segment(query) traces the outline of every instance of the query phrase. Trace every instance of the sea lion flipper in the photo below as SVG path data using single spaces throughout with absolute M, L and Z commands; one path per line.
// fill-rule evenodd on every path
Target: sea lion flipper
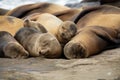
M 93 28 L 92 26 L 92 31 L 98 36 L 107 42 L 111 44 L 116 44 L 120 43 L 120 40 L 118 39 L 116 39 L 116 38 L 117 33 L 114 29 L 110 28 L 105 27 L 107 28 L 100 26 L 94 26 Z
M 94 29 L 92 31 L 99 37 L 108 43 L 108 44 L 107 48 L 106 46 L 104 50 L 112 49 L 115 48 L 120 47 L 120 39 L 117 39 L 115 35 L 117 35 L 117 31 L 116 33 L 115 30 L 110 28 L 100 27 L 102 26 L 98 26 L 95 28 L 94 26 Z M 99 30 L 98 31 L 98 29 L 99 29 Z

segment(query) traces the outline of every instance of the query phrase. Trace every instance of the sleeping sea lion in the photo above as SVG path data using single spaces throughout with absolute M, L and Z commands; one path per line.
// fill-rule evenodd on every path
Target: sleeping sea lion
M 68 8 L 68 7 L 55 4 L 51 3 L 44 3 L 40 2 L 42 3 L 27 4 L 22 6 L 17 7 L 14 9 L 7 12 L 6 15 L 12 16 L 20 18 L 22 18 L 31 14 L 36 13 L 52 13 L 50 14 L 55 13 L 61 11 L 67 10 L 71 8 Z
M 5 31 L 0 31 L 0 57 L 4 57 L 15 58 L 27 58 L 29 54 L 28 53 L 21 45 L 17 42 L 11 34 Z
M 10 16 L 0 16 L 0 31 L 6 31 L 13 35 L 22 27 L 23 27 L 23 21 L 24 20 L 20 19 Z
M 76 34 L 77 30 L 77 28 L 75 24 L 71 21 L 64 21 L 64 22 L 55 16 L 51 14 L 47 13 L 42 13 L 44 14 L 39 15 L 37 19 L 35 21 L 27 20 L 25 21 L 25 25 L 33 27 L 37 27 L 35 26 L 40 25 L 44 26 L 44 27 L 48 32 L 53 34 L 58 40 L 61 44 L 65 44 L 66 43 Z M 39 26 L 38 30 L 40 28 Z
M 89 9 L 87 9 L 82 12 L 78 15 L 77 16 L 74 20 L 75 24 L 76 23 L 78 30 L 77 34 L 65 45 L 64 50 L 64 55 L 67 56 L 65 57 L 70 59 L 73 58 L 83 58 L 88 57 L 95 54 L 99 53 L 108 47 L 115 46 L 113 45 L 118 45 L 120 42 L 120 35 L 119 37 L 120 31 L 120 9 L 116 7 L 112 6 L 104 5 L 105 6 L 96 7 Z
M 57 58 L 61 57 L 61 46 L 57 39 L 51 34 L 49 33 L 43 33 L 44 31 L 37 30 L 37 28 L 32 27 L 28 27 L 26 26 L 22 28 L 15 34 L 16 41 L 17 39 L 18 41 L 30 54 L 30 56 L 36 57 L 39 56 L 50 58 Z

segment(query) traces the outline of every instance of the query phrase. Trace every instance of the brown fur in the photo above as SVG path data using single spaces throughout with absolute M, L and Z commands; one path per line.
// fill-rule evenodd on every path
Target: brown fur
M 36 13 L 52 13 L 50 14 L 55 13 L 61 11 L 67 10 L 70 9 L 70 8 L 63 6 L 58 5 L 50 3 L 38 3 L 34 4 L 29 4 L 18 7 L 8 12 L 6 15 L 13 16 L 20 18 L 22 18 L 31 14 Z
M 10 16 L 0 16 L 0 31 L 6 31 L 12 34 L 13 36 L 16 32 L 17 31 L 22 27 L 23 27 L 23 20 Z
M 78 33 L 71 41 L 67 43 L 64 49 L 64 53 L 67 58 L 79 58 L 88 57 L 92 55 L 100 52 L 106 48 L 114 45 L 120 43 L 119 37 L 120 23 L 120 9 L 116 7 L 110 6 L 100 6 L 100 7 L 89 9 L 91 10 L 84 11 L 84 15 L 83 13 L 81 13 L 76 17 L 75 22 L 77 24 L 78 28 Z
M 29 54 L 28 53 L 21 45 L 17 42 L 11 34 L 5 31 L 0 31 L 0 56 L 3 57 L 16 58 L 24 58 L 28 57 Z
M 72 20 L 75 15 L 79 13 L 84 9 L 81 8 L 79 9 L 71 9 L 60 11 L 58 11 L 52 14 L 54 15 L 63 21 Z M 33 14 L 26 16 L 23 17 L 23 19 L 27 19 L 27 18 L 31 20 L 36 21 L 42 13 L 33 13 Z
M 67 42 L 75 35 L 77 30 L 76 31 L 76 26 L 73 22 L 69 21 L 64 21 L 64 22 L 60 20 L 60 19 L 53 15 L 48 13 L 44 13 L 44 14 L 39 15 L 37 19 L 35 19 L 35 21 L 32 21 L 28 20 L 27 25 L 29 26 L 36 27 L 36 25 L 40 24 L 44 26 L 44 27 L 48 32 L 53 34 L 58 40 L 61 44 L 65 44 Z M 34 24 L 32 23 L 34 22 Z
M 59 12 L 54 13 L 53 15 L 57 16 L 59 18 L 63 21 L 72 20 L 72 19 L 76 14 L 80 13 L 83 9 L 81 8 L 79 9 L 72 9 L 66 10 Z
M 49 13 L 54 15 L 61 19 L 62 21 L 71 20 L 72 17 L 76 15 L 74 14 L 80 13 L 78 12 L 82 11 L 82 8 L 78 9 L 71 9 L 65 6 L 62 6 L 50 3 L 38 3 L 36 4 L 30 4 L 21 6 L 9 11 L 10 12 L 6 13 L 6 15 L 13 16 L 20 18 L 24 18 L 23 19 L 27 18 L 31 18 L 32 20 L 36 20 L 39 16 L 40 15 L 43 13 Z

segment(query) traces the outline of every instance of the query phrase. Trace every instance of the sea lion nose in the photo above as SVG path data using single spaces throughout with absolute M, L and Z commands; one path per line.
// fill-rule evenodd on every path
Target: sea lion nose
M 45 55 L 45 57 L 47 53 L 48 54 L 49 53 L 49 49 L 48 48 L 46 49 L 42 49 L 40 50 L 40 54 Z

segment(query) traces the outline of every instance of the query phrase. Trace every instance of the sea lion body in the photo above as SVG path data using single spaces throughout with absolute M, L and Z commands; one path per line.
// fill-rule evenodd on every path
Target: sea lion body
M 3 57 L 16 58 L 27 58 L 29 54 L 28 53 L 21 45 L 17 42 L 11 34 L 5 31 L 0 31 L 0 56 Z
M 55 35 L 57 35 L 57 31 L 59 27 L 59 26 L 63 21 L 53 15 L 46 13 L 39 15 L 38 19 L 35 21 L 43 25 L 47 30 L 48 31 Z
M 116 7 L 110 6 L 101 6 L 99 7 L 93 8 L 89 11 L 88 9 L 88 11 L 81 14 L 74 20 L 78 27 L 78 31 L 76 35 L 65 45 L 64 52 L 65 56 L 70 59 L 73 58 L 83 58 L 88 57 L 92 55 L 96 54 L 100 52 L 106 48 L 114 45 L 119 43 L 120 41 L 119 37 L 120 23 L 120 9 Z

